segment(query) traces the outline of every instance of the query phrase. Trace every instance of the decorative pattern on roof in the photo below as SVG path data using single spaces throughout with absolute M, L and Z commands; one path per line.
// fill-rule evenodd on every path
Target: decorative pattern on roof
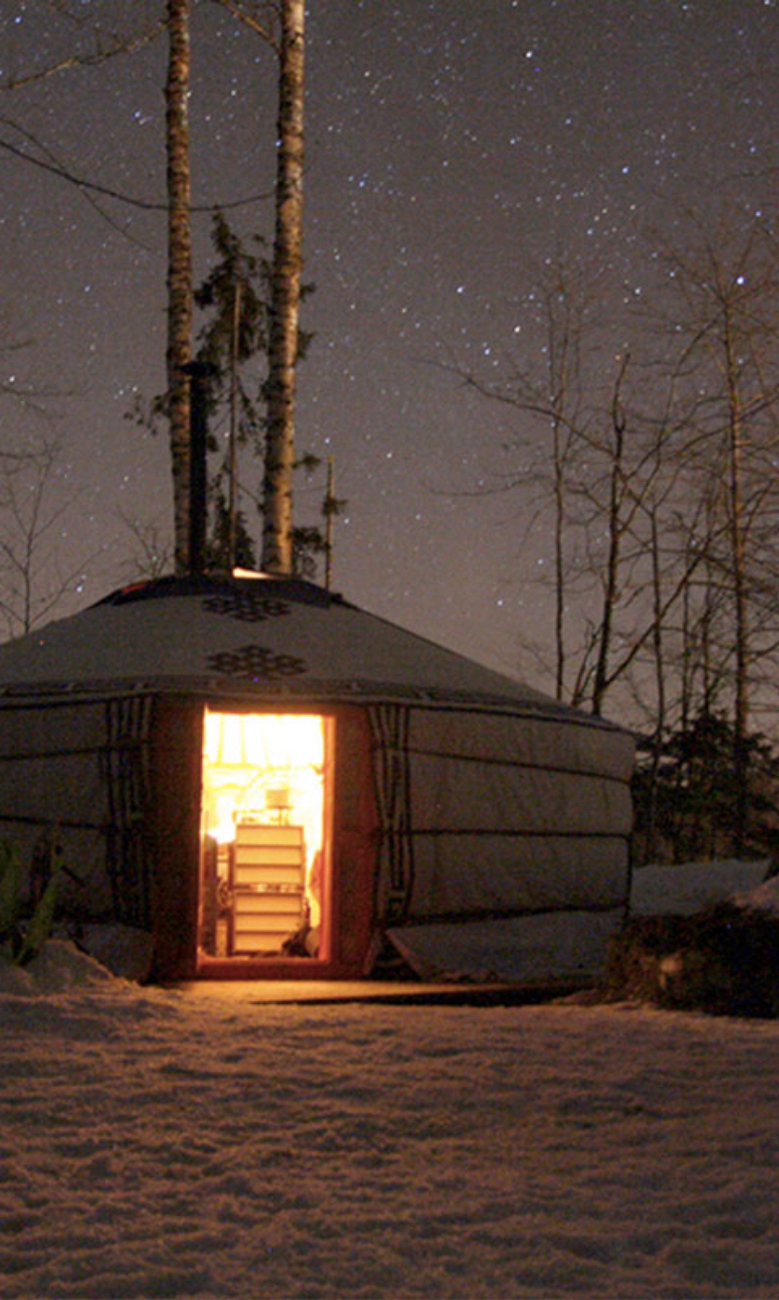
M 232 651 L 223 651 L 208 656 L 207 663 L 210 669 L 222 675 L 241 678 L 257 678 L 274 679 L 301 675 L 306 672 L 307 665 L 303 659 L 287 654 L 280 654 L 260 645 L 249 644 Z
M 225 615 L 246 622 L 262 622 L 270 618 L 286 616 L 290 613 L 289 603 L 275 599 L 269 599 L 255 590 L 238 589 L 203 599 L 203 607 L 210 612 L 219 615 Z

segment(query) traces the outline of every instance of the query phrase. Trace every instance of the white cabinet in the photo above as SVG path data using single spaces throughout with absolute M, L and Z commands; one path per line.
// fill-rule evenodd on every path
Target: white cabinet
M 238 820 L 232 855 L 233 928 L 231 948 L 234 955 L 270 955 L 279 953 L 283 942 L 299 929 L 305 918 L 305 849 L 303 827 Z

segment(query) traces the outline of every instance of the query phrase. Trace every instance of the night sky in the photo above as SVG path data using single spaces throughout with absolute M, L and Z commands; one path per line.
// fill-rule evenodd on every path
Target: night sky
M 705 214 L 729 200 L 773 215 L 779 92 L 776 52 L 779 4 L 769 0 L 310 0 L 307 38 L 306 278 L 317 284 L 301 322 L 317 336 L 299 373 L 298 446 L 336 459 L 337 492 L 350 502 L 336 529 L 334 587 L 362 606 L 487 663 L 550 686 L 519 652 L 528 631 L 543 639 L 548 600 L 534 582 L 546 556 L 543 524 L 528 531 L 529 506 L 521 491 L 482 496 L 468 491 L 497 481 L 512 414 L 469 393 L 445 366 L 453 363 L 494 379 L 537 356 L 533 296 L 547 260 L 561 252 L 588 271 L 606 271 L 614 320 L 625 319 L 647 288 L 647 227 L 661 225 L 673 235 L 690 204 Z M 0 356 L 4 382 L 54 388 L 51 425 L 0 397 L 0 439 L 7 450 L 52 427 L 64 436 L 68 452 L 56 490 L 73 503 L 57 526 L 61 572 L 79 565 L 81 577 L 59 614 L 90 603 L 127 578 L 134 538 L 128 522 L 170 530 L 168 447 L 124 418 L 137 393 L 150 397 L 164 389 L 166 216 L 84 192 L 0 149 L 2 259 L 0 263 L 0 344 L 34 339 L 34 346 Z M 153 203 L 163 203 L 165 38 L 134 56 L 64 72 L 0 98 L 1 139 L 102 185 Z M 274 172 L 275 63 L 266 47 L 209 0 L 194 5 L 191 123 L 194 204 L 229 203 L 271 191 Z M 0 25 L 1 78 L 18 77 L 92 44 L 44 0 L 4 0 Z M 94 16 L 115 30 L 149 26 L 164 8 L 151 0 L 69 1 L 68 10 L 85 24 Z M 272 234 L 272 205 L 266 197 L 229 212 L 236 230 Z M 210 216 L 195 217 L 195 278 L 208 273 Z M 298 518 L 307 523 L 323 491 L 322 479 L 297 491 Z

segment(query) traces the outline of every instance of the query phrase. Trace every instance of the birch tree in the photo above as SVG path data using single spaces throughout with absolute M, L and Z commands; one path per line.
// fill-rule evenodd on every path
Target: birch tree
M 295 413 L 296 363 L 300 354 L 299 313 L 301 297 L 304 135 L 303 96 L 305 17 L 303 0 L 256 4 L 240 0 L 213 0 L 276 49 L 279 58 L 276 203 L 269 343 L 269 372 L 264 394 L 268 411 L 263 492 L 263 565 L 270 572 L 289 573 L 293 568 L 292 475 L 295 464 Z M 190 502 L 190 448 L 193 291 L 188 103 L 190 83 L 190 0 L 166 0 L 165 19 L 168 35 L 168 58 L 165 90 L 168 240 L 167 389 L 163 405 L 169 426 L 173 497 L 175 571 L 186 572 L 189 562 Z M 95 50 L 83 51 L 9 82 L 6 88 L 19 87 L 73 66 L 88 65 L 146 46 L 157 32 L 153 29 L 135 37 L 100 44 Z M 55 173 L 82 188 L 100 189 L 56 166 Z M 132 201 L 118 193 L 102 189 L 112 197 Z M 273 13 L 278 14 L 278 33 L 274 32 Z
M 295 401 L 302 263 L 304 130 L 304 0 L 282 0 L 281 12 L 275 228 L 271 296 L 268 382 L 266 386 L 268 418 L 264 469 L 262 566 L 268 572 L 290 574 L 293 566 L 292 525 L 292 477 L 295 461 Z
M 166 90 L 166 128 L 168 215 L 168 252 L 167 397 L 174 508 L 174 564 L 177 574 L 186 572 L 189 565 L 190 411 L 190 380 L 188 370 L 192 357 L 192 312 L 193 290 L 191 240 L 191 197 L 188 110 L 190 67 L 190 0 L 168 0 L 168 60 Z

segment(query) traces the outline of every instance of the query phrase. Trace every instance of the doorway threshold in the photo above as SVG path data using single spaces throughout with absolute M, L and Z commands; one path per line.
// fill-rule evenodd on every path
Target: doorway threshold
M 242 1002 L 259 1005 L 302 1004 L 314 1006 L 353 1003 L 391 1005 L 507 1006 L 512 1005 L 532 1005 L 569 995 L 582 989 L 582 983 L 546 983 L 542 985 L 525 985 L 506 983 L 477 983 L 450 981 L 431 983 L 398 981 L 384 982 L 367 980 L 345 981 L 267 980 L 225 981 L 208 979 L 176 984 L 170 987 L 204 996 L 218 998 L 236 998 Z

